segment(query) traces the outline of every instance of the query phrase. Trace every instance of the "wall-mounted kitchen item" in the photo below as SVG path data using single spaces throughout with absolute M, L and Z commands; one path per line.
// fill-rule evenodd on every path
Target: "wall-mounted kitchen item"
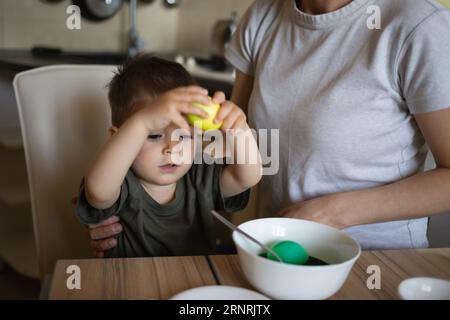
M 179 6 L 180 2 L 180 0 L 163 0 L 163 4 L 165 7 L 170 9 Z
M 53 4 L 58 3 L 66 0 L 41 0 L 41 2 L 49 4 Z
M 102 21 L 112 17 L 120 10 L 123 4 L 124 0 L 72 0 L 72 3 L 80 7 L 81 15 L 85 18 L 92 21 Z
M 127 53 L 128 57 L 132 57 L 139 53 L 139 52 L 143 50 L 145 44 L 143 40 L 140 36 L 137 27 L 137 0 L 129 0 L 130 9 L 129 11 L 130 17 L 129 22 L 130 20 L 130 28 L 128 32 L 127 47 Z
M 132 0 L 72 0 L 72 3 L 80 7 L 81 14 L 83 18 L 93 21 L 102 21 L 112 17 L 122 8 L 124 2 L 132 2 Z M 181 0 L 162 0 L 164 7 L 171 9 L 179 6 Z M 139 0 L 136 5 L 140 4 L 147 5 L 151 4 L 155 2 L 155 0 Z M 47 3 L 54 3 L 62 1 L 60 0 L 41 0 L 42 2 Z

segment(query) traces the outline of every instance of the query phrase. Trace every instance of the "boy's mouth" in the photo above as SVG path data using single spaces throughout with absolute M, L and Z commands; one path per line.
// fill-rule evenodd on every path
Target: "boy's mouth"
M 180 165 L 172 164 L 165 164 L 167 165 L 163 165 L 158 168 L 162 169 L 160 170 L 166 173 L 171 173 L 176 171 L 179 166 Z

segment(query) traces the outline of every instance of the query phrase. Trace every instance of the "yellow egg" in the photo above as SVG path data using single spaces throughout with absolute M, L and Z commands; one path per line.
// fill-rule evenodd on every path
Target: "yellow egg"
M 197 115 L 189 114 L 186 116 L 188 121 L 191 125 L 196 126 L 204 131 L 221 129 L 220 128 L 223 122 L 218 123 L 214 123 L 214 120 L 220 108 L 220 105 L 216 103 L 212 103 L 209 105 L 205 105 L 198 103 L 193 103 L 193 105 L 204 110 L 209 114 L 208 118 L 203 118 Z

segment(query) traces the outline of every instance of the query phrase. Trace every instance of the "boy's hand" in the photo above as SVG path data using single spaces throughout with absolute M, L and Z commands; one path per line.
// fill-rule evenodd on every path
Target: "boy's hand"
M 219 123 L 223 121 L 221 128 L 224 132 L 227 130 L 245 130 L 249 128 L 246 116 L 242 109 L 230 101 L 224 101 L 221 105 L 221 107 L 214 121 L 215 123 Z M 214 101 L 218 101 L 222 100 L 222 96 L 220 94 L 216 94 L 214 100 Z
M 137 113 L 137 116 L 142 120 L 144 125 L 147 130 L 153 130 L 164 129 L 172 122 L 179 127 L 185 129 L 189 130 L 190 127 L 184 116 L 188 114 L 194 114 L 204 118 L 208 117 L 207 112 L 193 105 L 194 101 L 206 105 L 212 104 L 208 97 L 208 92 L 207 90 L 197 86 L 189 86 L 187 87 L 182 87 L 171 90 L 163 94 L 156 99 L 147 104 L 145 101 L 141 102 L 148 105 Z

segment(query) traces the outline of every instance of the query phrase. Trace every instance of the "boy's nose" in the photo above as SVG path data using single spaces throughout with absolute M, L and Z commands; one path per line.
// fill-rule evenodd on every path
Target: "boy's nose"
M 178 141 L 173 141 L 169 140 L 166 145 L 164 149 L 163 148 L 163 153 L 166 154 L 179 153 L 180 151 L 180 147 L 178 146 L 180 142 Z

